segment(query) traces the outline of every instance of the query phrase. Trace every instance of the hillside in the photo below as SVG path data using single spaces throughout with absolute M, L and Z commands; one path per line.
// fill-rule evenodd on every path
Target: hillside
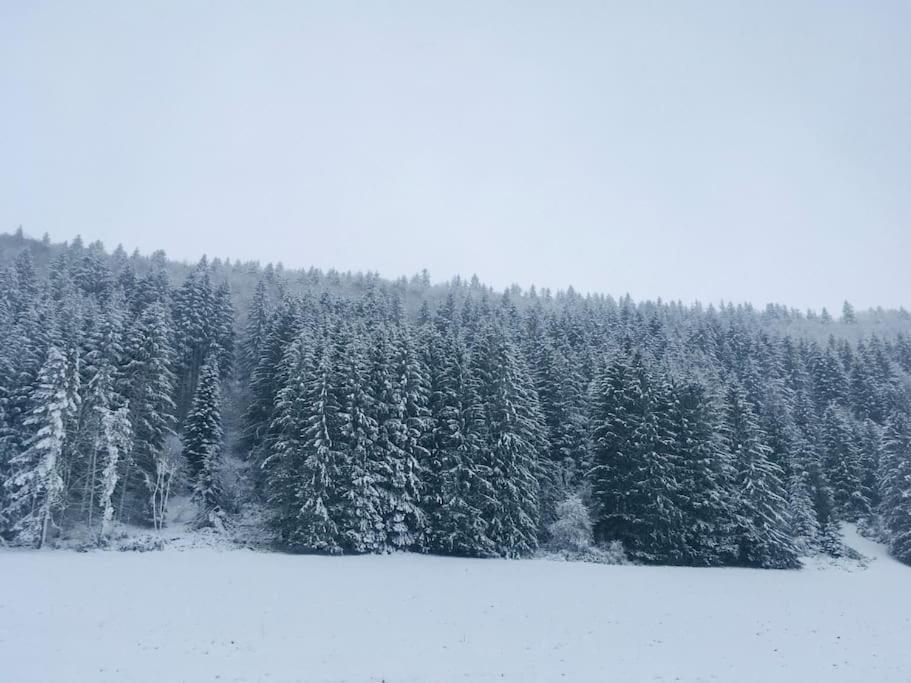
M 839 523 L 856 523 L 887 543 L 896 558 L 911 562 L 911 513 L 908 494 L 911 447 L 911 340 L 904 311 L 855 311 L 846 303 L 840 319 L 773 306 L 760 313 L 747 306 L 686 305 L 541 290 L 495 292 L 476 281 L 432 285 L 426 276 L 389 282 L 374 275 L 326 273 L 205 259 L 191 267 L 154 255 L 108 254 L 100 244 L 34 242 L 19 234 L 0 238 L 0 243 L 0 477 L 0 538 L 14 546 L 110 547 L 141 530 L 167 531 L 173 500 L 189 500 L 193 528 L 226 535 L 256 510 L 255 544 L 297 553 L 356 554 L 410 551 L 465 557 L 530 557 L 543 548 L 579 558 L 628 559 L 644 564 L 797 568 L 806 555 L 842 556 Z

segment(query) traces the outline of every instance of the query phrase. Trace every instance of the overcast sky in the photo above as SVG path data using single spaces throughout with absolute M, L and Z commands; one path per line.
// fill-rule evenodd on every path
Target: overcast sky
M 0 6 L 0 227 L 65 240 L 75 236 L 195 261 L 201 254 L 408 276 L 426 267 L 435 281 L 474 273 L 497 288 L 516 283 L 655 298 L 839 307 L 845 297 L 858 305 L 911 306 L 911 2 L 732 2 L 351 2 L 181 2 L 3 2 Z

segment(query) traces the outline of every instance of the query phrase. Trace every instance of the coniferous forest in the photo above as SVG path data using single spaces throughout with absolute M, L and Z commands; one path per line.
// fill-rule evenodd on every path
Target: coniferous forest
M 512 287 L 499 293 L 472 279 L 432 285 L 426 272 L 409 279 L 204 259 L 194 266 L 82 242 L 58 244 L 26 238 L 21 232 L 0 237 L 0 536 L 7 545 L 52 546 L 77 538 L 102 546 L 121 528 L 164 528 L 174 496 L 191 496 L 200 526 L 226 530 L 246 507 L 263 510 L 263 532 L 276 548 L 294 552 L 375 553 L 403 550 L 459 556 L 524 557 L 551 543 L 560 529 L 590 529 L 597 546 L 620 548 L 631 560 L 655 564 L 791 568 L 807 553 L 842 553 L 838 525 L 847 521 L 887 543 L 895 558 L 911 563 L 911 316 L 901 311 L 798 311 L 784 306 L 698 305 Z

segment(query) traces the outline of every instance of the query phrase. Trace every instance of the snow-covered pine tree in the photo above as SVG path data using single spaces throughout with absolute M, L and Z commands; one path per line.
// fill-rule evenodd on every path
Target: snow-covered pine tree
M 91 450 L 96 434 L 98 425 L 97 420 L 93 420 L 95 406 L 100 405 L 97 401 L 93 403 L 93 396 L 99 399 L 97 377 L 104 376 L 103 395 L 115 404 L 122 401 L 119 391 L 124 387 L 121 372 L 124 362 L 126 316 L 125 303 L 120 292 L 115 290 L 104 305 L 91 307 L 87 313 L 79 343 L 81 354 L 81 385 L 84 390 L 77 439 L 77 448 Z
M 880 508 L 891 554 L 904 563 L 911 564 L 911 420 L 906 413 L 895 412 L 890 418 L 886 427 L 884 438 L 884 447 L 880 464 L 880 487 L 882 494 Z
M 836 352 L 834 339 L 830 338 L 829 343 L 824 351 L 815 344 L 810 345 L 811 352 L 809 363 L 809 368 L 813 383 L 814 396 L 818 409 L 822 412 L 830 403 L 844 404 L 849 392 L 848 381 L 841 363 Z
M 372 456 L 371 469 L 377 494 L 377 511 L 382 521 L 383 530 L 377 536 L 377 551 L 395 549 L 387 546 L 386 523 L 394 523 L 396 495 L 394 488 L 396 464 L 404 458 L 400 448 L 400 434 L 405 426 L 397 408 L 397 397 L 395 393 L 391 326 L 384 322 L 382 312 L 384 308 L 377 299 L 376 293 L 372 286 L 366 294 L 360 314 L 371 329 L 366 334 L 363 363 L 365 375 L 366 410 L 375 426 L 375 435 L 372 441 Z
M 864 493 L 861 478 L 861 455 L 855 439 L 854 426 L 849 415 L 833 403 L 826 408 L 822 424 L 822 444 L 824 451 L 824 464 L 833 492 L 837 512 L 842 519 L 856 521 L 860 516 L 868 514 L 870 510 L 870 503 Z
M 73 436 L 76 445 L 74 449 L 76 456 L 70 467 L 75 471 L 71 476 L 70 486 L 74 498 L 78 497 L 78 513 L 89 528 L 93 527 L 96 504 L 95 498 L 98 490 L 99 469 L 104 427 L 103 416 L 110 411 L 115 401 L 122 403 L 122 399 L 114 391 L 114 367 L 110 362 L 93 360 L 92 365 L 93 374 L 88 380 L 86 394 L 81 406 L 82 415 L 79 421 L 79 428 Z
M 13 344 L 14 318 L 10 299 L 12 276 L 7 270 L 0 270 L 0 540 L 7 530 L 7 522 L 4 515 L 7 507 L 5 483 L 9 475 L 9 461 L 15 451 L 12 443 L 15 433 L 15 426 L 8 412 L 13 388 L 13 379 L 15 375 L 13 364 Z
M 632 558 L 649 562 L 672 562 L 676 560 L 683 516 L 677 505 L 679 458 L 674 451 L 675 435 L 669 430 L 668 415 L 672 399 L 663 378 L 655 378 L 640 354 L 634 351 L 632 355 L 620 354 L 610 362 L 595 383 L 592 418 L 592 441 L 594 466 L 590 474 L 593 501 L 596 507 L 595 520 L 596 538 L 604 542 L 619 541 Z
M 519 352 L 501 325 L 488 325 L 483 331 L 474 362 L 482 377 L 480 389 L 481 397 L 486 404 L 486 463 L 490 473 L 491 496 L 482 510 L 488 523 L 487 536 L 493 544 L 493 552 L 504 557 L 518 557 L 530 554 L 536 549 L 539 520 L 538 493 L 538 461 L 546 448 L 546 435 L 536 393 Z
M 388 390 L 379 394 L 386 410 L 379 427 L 385 440 L 385 451 L 388 464 L 388 478 L 384 487 L 383 512 L 387 549 L 402 550 L 422 546 L 426 520 L 421 507 L 424 473 L 429 454 L 425 446 L 430 426 L 429 398 L 430 392 L 427 371 L 415 349 L 407 327 L 395 327 L 393 331 L 390 347 Z
M 158 491 L 165 440 L 173 431 L 175 406 L 172 397 L 174 390 L 174 376 L 171 370 L 173 357 L 169 317 L 162 303 L 153 303 L 146 308 L 132 324 L 127 335 L 123 358 L 121 394 L 128 403 L 135 443 L 130 456 L 121 459 L 121 469 L 118 484 L 118 515 L 120 519 L 152 523 L 155 517 L 152 512 Z
M 171 297 L 170 281 L 167 272 L 164 252 L 154 252 L 151 258 L 150 269 L 143 277 L 138 280 L 129 297 L 129 303 L 133 314 L 137 316 L 150 305 L 157 304 L 167 307 Z
M 203 257 L 181 286 L 173 292 L 171 311 L 173 321 L 176 380 L 177 391 L 175 401 L 175 413 L 178 423 L 182 423 L 191 405 L 201 369 L 214 343 L 214 293 L 210 277 L 208 260 Z
M 431 405 L 433 434 L 432 439 L 433 446 L 428 473 L 429 489 L 425 498 L 425 508 L 428 518 L 428 549 L 437 553 L 465 556 L 488 556 L 494 553 L 494 546 L 487 534 L 488 523 L 482 514 L 493 497 L 489 468 L 482 456 L 486 438 L 483 408 L 464 343 L 448 320 L 438 316 L 436 322 L 439 347 L 434 355 L 439 363 L 433 382 Z
M 341 503 L 342 459 L 331 434 L 337 432 L 341 415 L 332 386 L 332 364 L 331 349 L 323 335 L 312 336 L 300 335 L 289 347 L 282 361 L 285 384 L 278 393 L 275 403 L 275 417 L 272 428 L 275 437 L 271 443 L 270 454 L 263 464 L 266 500 L 271 512 L 270 523 L 277 542 L 283 547 L 292 551 L 338 553 L 342 552 L 344 540 L 335 519 Z
M 247 315 L 247 321 L 239 352 L 239 362 L 240 380 L 245 384 L 249 384 L 263 348 L 269 330 L 270 308 L 268 293 L 265 283 L 261 278 L 257 285 L 254 296 Z
M 4 516 L 10 521 L 14 539 L 19 543 L 41 547 L 47 542 L 49 533 L 58 526 L 66 501 L 66 494 L 63 473 L 66 465 L 63 461 L 67 438 L 66 425 L 75 408 L 68 390 L 68 370 L 66 355 L 57 347 L 51 346 L 31 397 L 32 409 L 23 423 L 34 431 L 24 450 L 13 457 L 10 463 L 10 476 L 6 484 L 9 490 L 8 507 Z
M 7 376 L 3 379 L 5 392 L 4 407 L 7 425 L 5 433 L 0 436 L 4 448 L 10 457 L 21 452 L 32 432 L 24 423 L 32 408 L 31 395 L 41 367 L 46 360 L 51 340 L 51 331 L 54 326 L 53 316 L 48 299 L 43 294 L 37 299 L 26 304 L 26 295 L 18 285 L 10 299 L 22 307 L 15 319 L 15 324 L 5 337 L 4 355 Z M 32 293 L 32 285 L 24 290 Z
M 105 304 L 113 294 L 114 282 L 113 274 L 104 254 L 103 247 L 97 242 L 89 246 L 85 254 L 73 264 L 72 271 L 73 282 L 84 293 L 99 303 Z
M 230 287 L 226 283 L 222 283 L 214 290 L 211 326 L 212 345 L 209 353 L 215 353 L 222 381 L 229 379 L 234 371 L 235 335 L 235 316 Z
M 348 323 L 340 322 L 333 330 L 333 362 L 332 387 L 341 410 L 337 443 L 343 455 L 344 505 L 340 506 L 338 523 L 341 531 L 345 550 L 358 553 L 375 552 L 383 547 L 385 538 L 380 487 L 387 465 L 380 440 L 377 422 L 371 411 L 366 355 L 363 330 L 352 330 Z
M 278 391 L 285 385 L 285 378 L 281 377 L 282 357 L 289 344 L 295 339 L 301 329 L 300 312 L 298 302 L 286 297 L 280 300 L 269 321 L 268 330 L 253 372 L 249 389 L 249 401 L 243 416 L 243 430 L 241 436 L 241 444 L 254 466 L 254 471 L 261 471 L 261 464 L 268 455 L 270 447 L 269 429 L 273 421 L 274 402 Z
M 737 534 L 740 561 L 747 565 L 769 568 L 792 568 L 800 566 L 792 539 L 786 494 L 782 480 L 782 470 L 769 459 L 770 448 L 764 444 L 764 435 L 741 387 L 736 382 L 730 382 L 726 394 L 725 426 L 728 451 L 732 454 L 736 475 L 738 525 Z
M 735 529 L 736 514 L 734 488 L 735 467 L 723 439 L 721 407 L 717 398 L 706 384 L 696 377 L 685 376 L 672 381 L 673 398 L 668 418 L 674 430 L 672 447 L 678 462 L 676 505 L 681 515 L 681 534 L 677 541 L 672 559 L 678 563 L 690 565 L 716 565 L 728 563 L 736 556 Z
M 219 478 L 222 449 L 222 440 L 220 379 L 217 354 L 213 350 L 202 365 L 191 405 L 185 420 L 183 437 L 184 455 L 195 501 L 200 509 L 197 519 L 198 525 L 222 528 L 224 524 L 224 513 L 222 507 L 222 495 Z
M 103 543 L 109 537 L 115 513 L 114 496 L 118 480 L 118 467 L 122 457 L 128 456 L 133 446 L 133 434 L 127 405 L 114 409 L 100 404 L 96 409 L 100 415 L 101 429 L 98 435 L 95 450 L 101 453 L 101 467 L 98 497 L 98 506 L 101 510 L 101 521 L 99 537 Z M 88 521 L 91 527 L 91 516 Z
M 814 473 L 819 476 L 818 457 L 811 445 L 802 435 L 797 435 L 791 445 L 789 459 L 790 465 L 787 485 L 788 501 L 788 512 L 791 523 L 791 532 L 796 549 L 802 554 L 806 555 L 818 549 L 821 542 L 821 528 L 819 516 L 814 503 Z
M 863 499 L 869 503 L 869 512 L 874 511 L 879 504 L 881 497 L 878 478 L 879 472 L 879 461 L 881 457 L 883 445 L 883 429 L 879 424 L 868 418 L 855 427 L 855 442 L 860 452 L 860 466 L 861 474 L 860 489 Z
M 571 496 L 580 487 L 584 473 L 589 469 L 587 407 L 585 400 L 584 381 L 578 361 L 571 357 L 571 348 L 543 333 L 532 344 L 531 369 L 546 430 L 548 450 L 539 463 L 540 481 L 540 505 L 542 526 L 549 524 L 555 519 L 556 507 Z
M 275 436 L 269 454 L 263 463 L 265 499 L 270 511 L 270 525 L 276 541 L 281 546 L 291 549 L 302 545 L 292 540 L 301 533 L 307 522 L 299 518 L 310 496 L 320 498 L 318 493 L 307 490 L 308 477 L 304 476 L 303 465 L 305 457 L 305 434 L 310 406 L 307 399 L 307 386 L 315 377 L 317 369 L 313 367 L 313 359 L 306 354 L 314 353 L 311 339 L 301 335 L 290 344 L 282 360 L 286 384 L 278 392 L 275 400 L 274 419 L 271 429 Z M 303 549 L 317 549 L 317 543 L 303 544 Z M 319 507 L 328 514 L 325 504 L 321 499 Z

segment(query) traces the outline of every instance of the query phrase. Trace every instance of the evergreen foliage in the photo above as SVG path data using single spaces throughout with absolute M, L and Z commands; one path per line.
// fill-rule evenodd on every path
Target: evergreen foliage
M 192 483 L 193 497 L 199 507 L 199 525 L 219 527 L 223 525 L 222 497 L 219 480 L 219 468 L 222 452 L 221 398 L 219 386 L 218 350 L 213 350 L 202 365 L 191 405 L 185 421 L 183 436 L 183 451 L 189 477 Z
M 474 278 L 432 286 L 426 274 L 389 283 L 373 274 L 286 270 L 280 266 L 204 259 L 191 267 L 168 260 L 162 251 L 146 257 L 75 240 L 67 246 L 0 236 L 0 535 L 12 542 L 39 545 L 70 535 L 106 541 L 119 523 L 165 526 L 171 492 L 195 497 L 203 524 L 222 525 L 233 507 L 262 502 L 277 546 L 300 552 L 383 552 L 406 550 L 477 556 L 527 557 L 540 545 L 565 545 L 591 521 L 593 539 L 644 563 L 796 567 L 799 553 L 843 553 L 838 524 L 845 520 L 883 528 L 896 557 L 909 560 L 911 481 L 907 472 L 911 405 L 911 319 L 903 312 L 842 310 L 840 320 L 772 305 L 759 312 L 746 305 L 694 306 L 514 287 L 497 294 Z M 239 475 L 222 490 L 223 463 Z

